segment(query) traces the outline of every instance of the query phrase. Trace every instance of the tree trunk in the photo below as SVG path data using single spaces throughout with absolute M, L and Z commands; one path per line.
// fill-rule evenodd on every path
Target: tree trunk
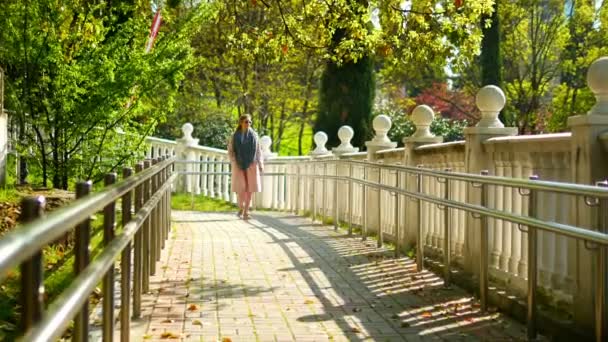
M 482 86 L 489 85 L 494 85 L 501 87 L 503 82 L 502 77 L 502 55 L 500 49 L 500 40 L 501 42 L 498 9 L 498 0 L 495 0 L 493 7 L 493 12 L 490 16 L 484 15 L 481 19 L 481 25 L 483 37 L 482 39 L 480 60 L 481 68 L 481 76 Z M 504 117 L 501 111 L 498 118 L 504 123 Z M 485 23 L 489 20 L 491 21 L 491 25 L 487 28 Z

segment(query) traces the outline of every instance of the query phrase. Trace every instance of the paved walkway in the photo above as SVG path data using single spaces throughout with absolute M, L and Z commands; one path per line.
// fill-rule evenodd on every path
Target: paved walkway
M 441 280 L 430 272 L 416 273 L 413 261 L 407 258 L 393 259 L 373 248 L 375 241 L 362 242 L 356 237 L 350 238 L 328 226 L 312 224 L 310 220 L 282 213 L 255 213 L 249 223 L 238 219 L 234 214 L 189 212 L 173 212 L 174 229 L 162 258 L 158 274 L 151 279 L 151 291 L 144 299 L 144 335 L 135 340 L 164 340 L 178 338 L 187 341 L 400 341 L 437 340 L 509 341 L 526 339 L 524 327 L 497 313 L 481 315 L 478 302 L 458 288 L 444 289 Z

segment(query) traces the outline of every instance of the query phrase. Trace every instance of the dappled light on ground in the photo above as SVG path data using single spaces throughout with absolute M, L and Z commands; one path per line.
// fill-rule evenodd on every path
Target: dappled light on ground
M 524 327 L 496 312 L 482 313 L 475 299 L 457 287 L 445 287 L 441 279 L 429 271 L 416 272 L 415 262 L 408 258 L 391 259 L 389 250 L 375 248 L 375 241 L 362 242 L 359 238 L 345 236 L 342 231 L 334 232 L 332 227 L 311 223 L 308 219 L 271 212 L 255 215 L 249 222 L 240 220 L 232 213 L 174 212 L 175 228 L 156 275 L 151 279 L 151 292 L 144 297 L 143 322 L 135 334 L 148 340 L 161 340 L 177 338 L 187 341 L 215 341 L 225 339 L 236 341 L 351 341 L 455 340 L 522 340 L 526 337 Z

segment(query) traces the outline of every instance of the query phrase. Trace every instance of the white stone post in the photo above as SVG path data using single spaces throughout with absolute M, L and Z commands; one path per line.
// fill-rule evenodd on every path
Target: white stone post
M 341 142 L 339 146 L 332 149 L 332 152 L 337 158 L 344 154 L 358 152 L 359 148 L 352 147 L 351 141 L 354 135 L 354 131 L 349 125 L 341 126 L 338 131 L 338 136 Z M 336 203 L 334 196 L 334 194 L 346 194 L 348 190 L 348 186 L 342 182 L 338 182 L 337 180 L 333 180 L 331 185 L 328 185 L 328 189 L 333 189 L 330 193 L 328 204 L 329 202 L 331 206 L 331 211 L 327 211 L 333 213 L 334 208 L 333 207 Z M 338 213 L 338 218 L 345 220 L 347 219 L 347 201 L 337 201 Z M 349 171 L 348 167 L 340 167 L 335 164 L 334 174 L 337 170 L 339 176 L 349 176 Z M 335 186 L 339 187 L 336 192 Z M 353 198 L 353 208 L 355 203 Z M 349 197 L 354 195 L 348 194 Z
M 367 159 L 371 161 L 376 160 L 376 152 L 387 149 L 395 148 L 398 143 L 390 141 L 387 134 L 392 125 L 390 117 L 383 115 L 378 115 L 373 120 L 372 125 L 375 132 L 375 136 L 371 141 L 367 141 L 365 144 L 367 148 Z M 373 189 L 369 189 L 367 197 L 367 213 L 366 217 L 369 231 L 378 231 L 379 215 L 381 215 L 381 207 L 379 206 L 380 198 L 380 191 Z M 375 182 L 380 182 L 381 180 L 379 170 L 374 168 L 368 168 L 368 180 Z
M 418 164 L 415 151 L 417 147 L 428 144 L 443 142 L 443 137 L 434 136 L 430 131 L 430 126 L 434 119 L 435 114 L 431 107 L 424 105 L 419 105 L 412 111 L 411 118 L 417 129 L 412 136 L 403 139 L 404 149 L 404 156 L 403 158 L 405 166 L 416 167 Z M 406 220 L 404 226 L 404 235 L 406 240 L 402 242 L 402 246 L 409 249 L 416 244 L 416 237 L 418 233 L 418 225 L 422 225 L 425 228 L 429 228 L 430 212 L 430 206 L 426 203 L 420 203 L 420 209 L 416 202 L 408 200 L 403 202 L 405 213 Z M 409 175 L 406 181 L 408 191 L 417 191 L 417 177 Z M 422 229 L 423 236 L 421 241 L 430 246 L 432 245 L 431 239 L 432 235 L 430 229 Z M 427 193 L 431 192 L 429 180 L 424 178 L 421 182 L 421 190 Z
M 464 132 L 466 141 L 465 154 L 465 171 L 469 173 L 478 174 L 483 170 L 488 170 L 491 176 L 496 174 L 493 155 L 485 152 L 483 142 L 492 137 L 517 135 L 517 127 L 505 127 L 498 117 L 500 112 L 506 104 L 506 98 L 504 93 L 498 86 L 488 85 L 478 91 L 476 98 L 476 104 L 481 113 L 482 117 L 476 126 L 465 128 Z M 481 255 L 479 253 L 480 240 L 481 220 L 474 218 L 470 215 L 466 215 L 464 254 L 464 269 L 474 275 L 479 275 Z M 467 196 L 467 203 L 476 204 L 480 203 L 481 198 L 479 189 L 468 183 L 466 188 Z M 496 196 L 490 186 L 488 197 Z M 504 239 L 502 247 L 506 248 Z M 487 259 L 491 256 L 483 256 Z
M 587 83 L 596 98 L 596 103 L 587 114 L 575 116 L 568 118 L 568 125 L 572 131 L 571 146 L 571 181 L 580 184 L 593 184 L 608 177 L 608 151 L 605 151 L 599 138 L 601 134 L 608 132 L 608 57 L 602 57 L 592 63 L 588 70 L 587 77 Z M 576 274 L 578 278 L 575 282 L 578 286 L 574 292 L 574 321 L 581 329 L 592 329 L 594 320 L 594 301 L 593 297 L 595 273 L 592 261 L 595 257 L 594 253 L 586 249 L 582 241 L 577 241 L 576 250 L 577 259 Z M 590 208 L 579 198 L 572 198 L 572 224 L 582 227 L 592 227 L 597 230 L 597 208 Z
M 196 161 L 195 155 L 195 151 L 189 147 L 197 146 L 199 139 L 192 138 L 193 127 L 191 123 L 187 123 L 182 126 L 183 137 L 177 140 L 178 146 L 177 144 L 178 155 L 182 155 L 184 160 L 191 161 Z M 191 175 L 186 175 L 183 179 L 185 180 L 183 184 L 184 184 L 182 189 L 187 192 L 194 191 L 194 185 L 193 183 L 195 178 Z M 195 168 L 194 169 L 194 164 L 186 164 L 181 166 L 181 170 L 188 172 L 192 172 Z

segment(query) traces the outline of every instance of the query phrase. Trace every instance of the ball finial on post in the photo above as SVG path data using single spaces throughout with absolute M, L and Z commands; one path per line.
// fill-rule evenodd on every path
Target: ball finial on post
M 272 140 L 269 136 L 266 135 L 261 137 L 259 142 L 262 155 L 263 159 L 267 159 L 276 157 L 277 154 L 272 152 L 271 150 Z
M 596 103 L 588 113 L 590 115 L 608 115 L 608 57 L 601 57 L 593 62 L 590 66 L 587 73 L 587 85 L 596 97 Z
M 391 142 L 387 135 L 389 130 L 392 126 L 392 122 L 389 116 L 381 114 L 375 117 L 372 123 L 373 128 L 375 132 L 375 135 L 372 141 L 379 143 L 389 143 Z
M 311 152 L 311 155 L 317 156 L 326 155 L 330 153 L 325 146 L 328 140 L 328 137 L 326 133 L 321 131 L 318 131 L 314 136 L 313 138 L 315 143 L 316 148 Z
M 416 127 L 416 130 L 412 136 L 412 137 L 417 138 L 429 138 L 434 136 L 430 131 L 430 126 L 434 119 L 434 111 L 430 106 L 426 105 L 419 105 L 413 110 L 412 115 L 412 121 Z
M 354 131 L 349 125 L 343 125 L 338 131 L 338 136 L 341 142 L 341 144 L 337 147 L 332 149 L 332 151 L 335 155 L 339 155 L 347 153 L 351 153 L 358 152 L 359 149 L 352 146 L 351 141 L 354 136 Z
M 478 91 L 476 98 L 476 104 L 481 113 L 482 116 L 476 127 L 500 128 L 504 128 L 504 124 L 498 118 L 500 112 L 504 107 L 506 103 L 506 97 L 503 91 L 499 87 L 492 85 L 487 85 Z

